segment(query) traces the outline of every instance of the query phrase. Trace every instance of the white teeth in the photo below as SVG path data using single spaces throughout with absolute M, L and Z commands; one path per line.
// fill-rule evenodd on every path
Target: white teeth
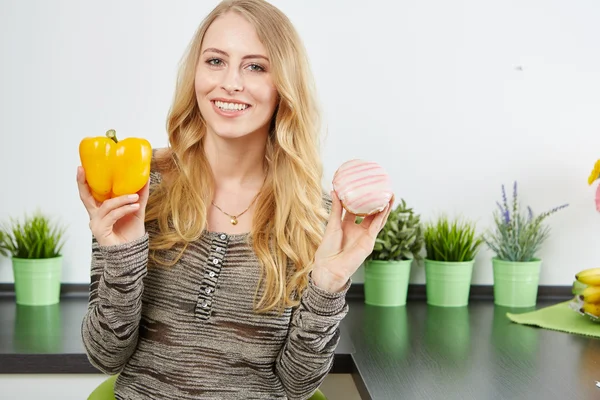
M 215 101 L 215 105 L 219 108 L 225 111 L 231 111 L 238 110 L 236 111 L 244 110 L 249 107 L 247 104 L 233 103 L 228 103 L 219 101 Z

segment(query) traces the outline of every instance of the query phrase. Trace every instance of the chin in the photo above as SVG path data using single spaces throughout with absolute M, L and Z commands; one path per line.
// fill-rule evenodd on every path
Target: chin
M 227 128 L 214 126 L 210 131 L 211 131 L 217 136 L 224 139 L 237 139 L 252 136 L 255 130 L 247 130 Z
M 260 133 L 264 131 L 266 135 L 268 128 L 259 126 L 261 124 L 248 124 L 248 122 L 238 121 L 228 123 L 224 123 L 221 121 L 217 121 L 217 123 L 211 123 L 211 121 L 207 121 L 209 131 L 214 133 L 217 136 L 224 139 L 236 139 L 253 136 L 260 136 Z

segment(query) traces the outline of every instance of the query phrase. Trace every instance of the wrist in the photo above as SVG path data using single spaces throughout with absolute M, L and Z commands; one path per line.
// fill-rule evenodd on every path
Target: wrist
M 333 273 L 324 267 L 316 266 L 311 270 L 311 276 L 314 284 L 318 287 L 322 289 L 331 293 L 338 293 L 344 289 L 348 281 L 349 277 L 342 276 Z

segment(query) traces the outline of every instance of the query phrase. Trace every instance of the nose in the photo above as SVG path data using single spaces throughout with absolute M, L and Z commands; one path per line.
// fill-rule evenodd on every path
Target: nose
M 240 72 L 235 68 L 231 68 L 225 75 L 221 86 L 223 90 L 224 90 L 230 94 L 235 92 L 239 92 L 243 91 L 243 82 Z

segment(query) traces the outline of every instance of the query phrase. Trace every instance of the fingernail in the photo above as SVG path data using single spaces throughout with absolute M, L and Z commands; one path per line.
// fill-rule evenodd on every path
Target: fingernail
M 129 196 L 128 194 L 128 199 L 134 200 L 137 199 L 138 195 L 136 194 L 130 194 Z

